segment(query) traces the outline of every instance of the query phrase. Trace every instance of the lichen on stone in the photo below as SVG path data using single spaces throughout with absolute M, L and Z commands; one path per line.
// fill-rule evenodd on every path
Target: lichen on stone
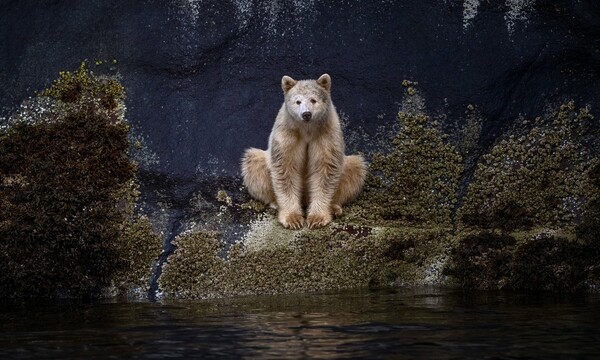
M 464 0 L 463 3 L 463 28 L 466 29 L 470 26 L 473 19 L 477 14 L 480 1 L 478 0 Z

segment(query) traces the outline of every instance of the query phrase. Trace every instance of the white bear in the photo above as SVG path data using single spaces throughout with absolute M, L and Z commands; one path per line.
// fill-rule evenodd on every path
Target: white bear
M 365 180 L 367 166 L 361 155 L 345 156 L 345 145 L 338 114 L 331 100 L 331 77 L 325 73 L 316 80 L 303 80 L 297 81 L 288 76 L 283 76 L 281 83 L 284 94 L 284 102 L 276 118 L 269 140 L 269 145 L 267 151 L 251 148 L 246 150 L 242 160 L 242 173 L 245 185 L 251 196 L 278 209 L 278 220 L 285 228 L 298 229 L 303 228 L 305 221 L 303 208 L 307 208 L 306 225 L 311 229 L 321 227 L 330 223 L 333 215 L 338 216 L 342 215 L 342 206 L 356 197 L 362 188 Z

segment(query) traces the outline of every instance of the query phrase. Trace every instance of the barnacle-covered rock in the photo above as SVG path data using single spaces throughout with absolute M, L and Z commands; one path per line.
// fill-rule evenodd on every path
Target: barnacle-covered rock
M 584 146 L 593 117 L 586 107 L 576 111 L 573 101 L 561 106 L 558 110 L 516 129 L 497 143 L 488 154 L 484 155 L 478 165 L 463 204 L 458 213 L 460 221 L 464 224 L 488 228 L 496 228 L 510 230 L 537 225 L 541 226 L 560 227 L 572 225 L 580 218 L 587 203 L 599 197 L 598 192 L 590 187 L 588 173 L 598 161 Z
M 6 297 L 67 297 L 98 296 L 111 286 L 116 293 L 126 293 L 134 287 L 143 293 L 153 260 L 160 252 L 161 242 L 145 219 L 139 218 L 134 214 L 134 205 L 137 195 L 135 176 L 136 165 L 129 159 L 129 126 L 124 118 L 123 88 L 116 80 L 94 76 L 83 64 L 75 73 L 63 72 L 51 88 L 40 93 L 39 98 L 26 101 L 0 131 L 0 291 Z

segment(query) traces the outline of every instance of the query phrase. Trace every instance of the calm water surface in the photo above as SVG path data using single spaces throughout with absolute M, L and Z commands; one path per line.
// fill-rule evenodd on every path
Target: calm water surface
M 3 306 L 0 316 L 0 358 L 218 358 L 279 358 L 457 359 L 600 358 L 600 297 L 596 295 L 513 294 L 509 293 L 471 292 L 437 289 L 389 290 L 265 297 L 253 297 L 192 302 L 153 303 L 147 302 L 79 304 L 44 306 Z

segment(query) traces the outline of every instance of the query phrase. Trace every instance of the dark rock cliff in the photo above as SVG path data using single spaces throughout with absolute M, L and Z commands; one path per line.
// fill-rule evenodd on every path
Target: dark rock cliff
M 127 2 L 115 1 L 69 2 L 3 1 L 0 17 L 2 37 L 0 102 L 6 113 L 36 90 L 46 87 L 59 71 L 76 68 L 82 60 L 109 62 L 103 65 L 119 73 L 129 94 L 127 103 L 130 120 L 146 141 L 147 150 L 157 155 L 145 169 L 178 177 L 204 177 L 214 174 L 237 175 L 239 155 L 246 146 L 264 146 L 281 99 L 279 80 L 285 73 L 297 78 L 314 78 L 327 71 L 333 77 L 333 97 L 338 109 L 347 116 L 352 127 L 360 126 L 370 132 L 394 122 L 404 78 L 418 81 L 432 113 L 445 114 L 451 121 L 462 118 L 467 104 L 475 104 L 487 120 L 482 131 L 487 145 L 520 115 L 537 116 L 548 105 L 572 98 L 580 104 L 597 105 L 600 76 L 600 26 L 597 21 L 600 5 L 593 2 L 551 1 L 426 1 L 412 2 L 390 1 L 363 2 L 345 1 L 236 1 L 176 0 Z

